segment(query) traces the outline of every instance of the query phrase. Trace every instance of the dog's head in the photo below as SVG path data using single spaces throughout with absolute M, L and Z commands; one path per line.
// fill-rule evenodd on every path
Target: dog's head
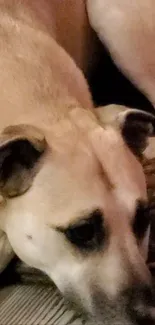
M 2 198 L 0 207 L 1 219 L 0 223 L 17 255 L 24 261 L 48 274 L 63 294 L 80 306 L 100 324 L 114 324 L 121 322 L 125 324 L 131 324 L 133 319 L 148 319 L 152 311 L 151 306 L 152 300 L 150 275 L 145 262 L 147 252 L 149 225 L 149 213 L 147 207 L 147 197 L 145 179 L 139 159 L 146 145 L 146 140 L 152 131 L 154 119 L 151 115 L 135 111 L 117 112 L 114 124 L 108 125 L 107 121 L 103 119 L 103 128 L 97 117 L 86 111 L 78 110 L 69 114 L 67 118 L 61 121 L 50 129 L 39 130 L 29 125 L 20 125 L 8 127 L 2 131 L 0 138 L 0 185 Z

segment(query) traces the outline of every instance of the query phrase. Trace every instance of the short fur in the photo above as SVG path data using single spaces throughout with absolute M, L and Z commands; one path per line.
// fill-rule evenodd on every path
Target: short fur
M 149 297 L 152 297 L 150 273 L 146 264 L 149 228 L 149 221 L 143 235 L 139 238 L 134 230 L 137 209 L 142 205 L 147 204 L 147 195 L 145 177 L 139 160 L 146 145 L 146 141 L 153 131 L 154 118 L 150 115 L 134 110 L 118 111 L 112 123 L 106 121 L 106 115 L 103 108 L 103 118 L 93 110 L 93 104 L 86 80 L 77 65 L 85 66 L 85 58 L 89 52 L 88 43 L 94 38 L 87 38 L 89 28 L 84 1 L 76 0 L 72 8 L 70 0 L 59 1 L 42 0 L 30 1 L 0 0 L 0 107 L 1 111 L 0 128 L 0 181 L 1 201 L 0 210 L 1 248 L 1 271 L 5 267 L 15 252 L 25 263 L 42 271 L 52 279 L 64 295 L 76 303 L 98 324 L 135 324 L 136 320 L 147 319 L 147 325 L 151 315 Z M 82 233 L 82 238 L 76 238 L 77 227 L 86 226 L 90 231 Z M 133 141 L 133 132 L 136 132 L 136 141 Z M 76 35 L 76 39 L 70 39 L 71 35 Z M 81 41 L 76 43 L 79 36 Z M 72 53 L 72 57 L 67 53 Z

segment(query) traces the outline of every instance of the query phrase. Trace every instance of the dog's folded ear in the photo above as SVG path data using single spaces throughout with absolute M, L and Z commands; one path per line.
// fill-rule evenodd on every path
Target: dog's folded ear
M 155 135 L 155 117 L 154 115 L 141 110 L 127 108 L 123 106 L 117 105 L 110 105 L 102 108 L 97 109 L 97 114 L 102 124 L 105 125 L 109 124 L 112 125 L 120 130 L 124 139 L 129 147 L 133 152 L 135 154 L 139 157 L 141 157 L 148 144 L 148 138 Z
M 11 197 L 19 195 L 25 192 L 31 185 L 34 173 L 35 173 L 35 166 L 37 161 L 44 151 L 46 146 L 46 142 L 44 137 L 41 131 L 35 127 L 30 125 L 25 125 L 22 124 L 6 127 L 0 135 L 0 191 L 4 196 Z
M 155 132 L 155 117 L 151 114 L 140 110 L 132 109 L 127 109 L 126 111 L 122 112 L 119 113 L 117 117 L 117 122 L 121 130 L 123 137 L 130 148 L 136 155 L 141 156 L 148 144 L 148 138 L 154 134 Z

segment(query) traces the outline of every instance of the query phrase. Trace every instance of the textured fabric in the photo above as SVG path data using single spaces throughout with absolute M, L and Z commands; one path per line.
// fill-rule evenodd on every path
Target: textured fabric
M 86 322 L 79 317 L 65 302 L 58 290 L 47 276 L 41 272 L 28 266 L 15 258 L 1 275 L 0 278 L 0 325 L 86 325 Z
M 58 291 L 54 286 L 32 285 L 23 285 L 14 285 L 1 289 L 0 294 L 0 325 L 83 325 L 87 323 L 83 321 L 77 316 L 76 316 L 75 312 L 68 308 Z

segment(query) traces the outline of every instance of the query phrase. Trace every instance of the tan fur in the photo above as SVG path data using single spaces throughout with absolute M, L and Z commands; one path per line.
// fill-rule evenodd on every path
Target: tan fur
M 79 305 L 99 324 L 104 321 L 106 325 L 120 323 L 128 325 L 132 323 L 128 310 L 135 298 L 133 294 L 136 287 L 136 302 L 139 302 L 137 293 L 146 288 L 150 291 L 151 277 L 145 261 L 146 253 L 142 246 L 146 233 L 138 242 L 133 227 L 138 201 L 147 202 L 146 184 L 141 164 L 133 153 L 134 145 L 127 146 L 130 135 L 122 133 L 123 125 L 127 130 L 124 116 L 120 124 L 102 123 L 94 109 L 88 86 L 82 73 L 67 51 L 77 53 L 74 41 L 79 37 L 82 45 L 85 40 L 86 27 L 81 20 L 86 14 L 83 1 L 75 1 L 71 11 L 71 2 L 63 0 L 60 5 L 58 1 L 4 1 L 0 0 L 0 107 L 1 111 L 0 128 L 1 135 L 0 150 L 0 178 L 1 190 L 4 200 L 0 206 L 0 226 L 5 236 L 1 239 L 7 248 L 5 252 L 4 267 L 11 257 L 10 252 L 10 244 L 15 252 L 24 262 L 43 271 L 53 280 L 63 294 Z M 95 211 L 99 211 L 100 229 L 93 228 L 94 233 L 92 250 L 82 250 L 78 245 L 72 243 L 67 234 L 73 224 L 90 221 L 93 216 L 98 223 Z M 149 134 L 148 124 L 152 123 L 152 117 L 147 115 L 147 122 L 141 112 L 146 130 L 145 134 L 138 129 L 144 143 Z M 89 49 L 85 50 L 81 45 L 77 62 L 82 68 Z M 101 245 L 95 239 L 103 229 Z M 141 142 L 137 142 L 136 152 L 142 152 Z M 76 23 L 69 26 L 70 20 L 77 17 Z M 77 37 L 70 43 L 71 33 Z M 145 302 L 142 298 L 140 302 L 143 306 Z M 64 14 L 59 10 L 64 7 Z M 8 239 L 8 247 L 6 243 L 6 234 Z M 67 13 L 70 19 L 64 18 Z M 118 122 L 121 115 L 117 114 Z M 70 29 L 76 25 L 76 30 Z M 127 114 L 132 114 L 130 109 Z M 77 15 L 75 9 L 79 10 Z
M 152 104 L 155 107 L 155 96 L 154 92 L 155 82 L 155 47 L 154 43 L 155 37 L 155 5 L 154 0 L 136 0 L 132 1 L 128 0 L 87 0 L 87 4 L 90 22 L 93 27 L 102 41 L 107 47 L 114 61 L 126 76 L 145 94 Z

